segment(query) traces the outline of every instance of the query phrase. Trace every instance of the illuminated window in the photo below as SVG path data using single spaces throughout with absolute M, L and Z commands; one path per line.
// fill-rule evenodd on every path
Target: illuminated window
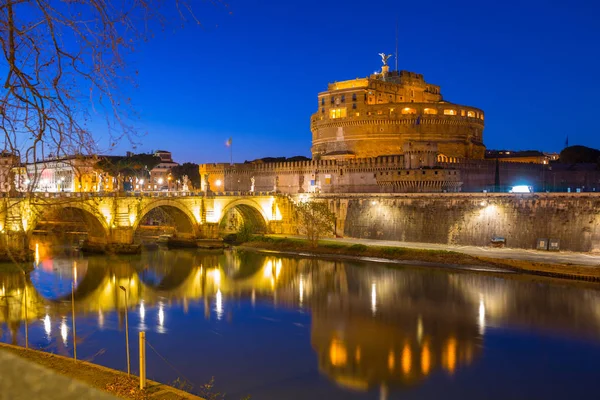
M 465 110 L 461 110 L 461 116 L 463 116 L 464 118 L 465 114 Z
M 456 110 L 452 109 L 444 109 L 444 115 L 457 115 L 457 114 Z
M 359 117 L 360 115 L 359 111 L 358 113 L 357 111 L 355 114 L 356 117 Z
M 353 102 L 357 101 L 357 97 L 355 92 L 353 95 L 352 93 L 352 101 L 355 101 Z
M 480 119 L 483 120 L 484 120 L 484 115 L 482 114 L 484 113 L 480 114 Z
M 346 108 L 338 108 L 336 109 L 330 109 L 330 117 L 331 119 L 344 118 L 346 117 Z
M 467 116 L 470 117 L 474 118 L 475 116 L 475 112 L 471 111 L 467 111 Z
M 381 110 L 377 111 L 378 116 L 379 115 L 382 115 L 383 114 L 382 110 Z
M 437 109 L 429 108 L 425 108 L 424 110 L 424 114 L 437 114 Z
M 412 108 L 406 107 L 402 109 L 402 114 L 416 114 L 416 110 Z

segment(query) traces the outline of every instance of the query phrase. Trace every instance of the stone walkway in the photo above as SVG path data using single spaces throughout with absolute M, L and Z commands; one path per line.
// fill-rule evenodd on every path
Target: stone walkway
M 529 261 L 545 263 L 552 263 L 569 264 L 585 266 L 600 266 L 600 254 L 588 253 L 541 251 L 524 249 L 508 248 L 499 248 L 472 246 L 463 246 L 416 242 L 408 242 L 384 240 L 363 239 L 349 238 L 328 238 L 323 241 L 356 244 L 362 244 L 371 246 L 400 247 L 417 249 L 440 250 L 453 251 L 479 257 L 484 257 L 500 259 L 508 259 Z M 269 235 L 276 237 L 284 237 L 303 238 L 302 236 L 282 235 Z

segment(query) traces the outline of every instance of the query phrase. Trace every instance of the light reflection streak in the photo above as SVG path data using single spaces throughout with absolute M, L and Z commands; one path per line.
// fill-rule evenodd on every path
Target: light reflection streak
M 485 331 L 485 306 L 483 298 L 483 296 L 480 296 L 479 311 L 478 320 L 479 332 L 482 336 L 483 335 Z
M 222 319 L 223 314 L 222 295 L 220 289 L 218 289 L 216 295 L 215 307 L 216 315 L 218 320 Z
M 101 329 L 104 327 L 104 317 L 102 309 L 99 309 L 98 320 L 98 324 Z
M 140 316 L 140 319 L 143 324 L 145 317 L 145 308 L 143 300 L 142 300 L 140 304 L 139 312 Z M 163 315 L 163 319 L 164 321 L 164 317 Z
M 377 301 L 376 284 L 374 283 L 372 284 L 371 299 L 371 309 L 373 314 L 375 314 L 377 309 Z
M 44 325 L 44 329 L 46 334 L 48 337 L 48 339 L 50 339 L 51 333 L 51 322 L 50 318 L 48 314 L 46 314 L 43 321 Z
M 304 282 L 303 279 L 304 278 L 300 277 L 299 288 L 299 301 L 301 307 L 303 302 Z
M 158 325 L 159 323 L 158 330 L 157 328 L 158 333 L 165 333 L 166 331 L 164 327 L 165 317 L 164 310 L 164 306 L 163 302 L 159 302 L 158 319 Z
M 60 329 L 61 336 L 64 344 L 66 347 L 68 344 L 68 328 L 66 323 L 66 319 L 64 316 L 61 322 Z

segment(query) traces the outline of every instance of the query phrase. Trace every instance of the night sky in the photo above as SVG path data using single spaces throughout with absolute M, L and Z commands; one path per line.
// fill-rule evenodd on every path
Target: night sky
M 132 67 L 139 70 L 139 87 L 131 94 L 141 118 L 140 130 L 146 133 L 136 151 L 171 150 L 176 161 L 229 162 L 229 152 L 224 142 L 232 136 L 234 162 L 269 156 L 310 155 L 311 136 L 308 119 L 317 109 L 317 93 L 326 90 L 328 82 L 367 76 L 380 68 L 379 52 L 395 53 L 396 19 L 399 23 L 399 68 L 422 73 L 428 82 L 439 85 L 446 100 L 483 109 L 486 114 L 484 143 L 490 149 L 561 151 L 568 134 L 569 143 L 600 147 L 597 124 L 600 62 L 600 5 L 594 1 L 434 1 L 351 1 L 297 0 L 274 1 L 228 0 L 229 8 L 200 3 L 195 10 L 204 26 L 191 25 L 165 31 L 136 51 L 131 60 Z M 115 151 L 123 153 L 132 147 L 125 140 Z

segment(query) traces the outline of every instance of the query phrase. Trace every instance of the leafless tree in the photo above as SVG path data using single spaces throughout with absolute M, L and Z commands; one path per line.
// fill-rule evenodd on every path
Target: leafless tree
M 19 156 L 22 161 L 35 161 L 50 152 L 56 157 L 77 154 L 92 154 L 98 149 L 89 129 L 89 121 L 105 117 L 111 146 L 115 146 L 119 139 L 135 140 L 135 127 L 131 122 L 135 115 L 131 106 L 130 89 L 134 87 L 137 71 L 131 71 L 126 63 L 128 56 L 136 47 L 173 22 L 200 24 L 192 8 L 191 0 L 0 0 L 0 42 L 2 53 L 0 72 L 4 77 L 0 94 L 0 128 L 4 135 L 4 149 Z M 226 6 L 219 0 L 213 0 L 209 3 Z

